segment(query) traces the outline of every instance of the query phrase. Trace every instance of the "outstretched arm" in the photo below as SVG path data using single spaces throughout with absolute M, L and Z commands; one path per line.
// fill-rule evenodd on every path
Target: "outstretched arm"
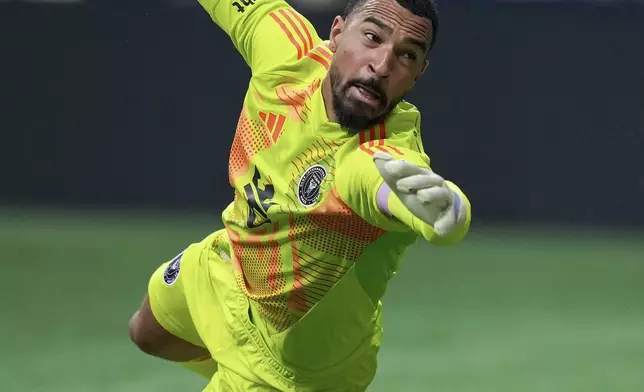
M 389 231 L 412 231 L 431 243 L 438 245 L 451 245 L 459 243 L 468 232 L 471 219 L 471 206 L 469 200 L 459 187 L 432 172 L 429 165 L 429 159 L 424 153 L 400 146 L 387 147 L 388 139 L 380 150 L 360 148 L 347 154 L 337 171 L 336 178 L 337 189 L 340 196 L 350 208 L 368 222 Z

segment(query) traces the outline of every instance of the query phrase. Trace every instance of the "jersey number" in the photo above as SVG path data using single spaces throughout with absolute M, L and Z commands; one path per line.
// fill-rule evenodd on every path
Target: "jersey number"
M 255 4 L 254 1 L 256 0 L 239 0 L 241 1 L 236 1 L 231 4 L 236 7 L 237 7 L 238 12 L 243 13 L 245 10 L 244 6 L 246 6 L 247 7 Z
M 266 223 L 271 222 L 267 214 L 268 209 L 277 203 L 267 201 L 274 197 L 275 192 L 273 184 L 266 184 L 262 190 L 259 186 L 259 181 L 261 177 L 261 174 L 255 167 L 252 182 L 244 186 L 245 191 L 249 206 L 249 212 L 247 222 L 247 227 L 252 228 L 258 227 Z

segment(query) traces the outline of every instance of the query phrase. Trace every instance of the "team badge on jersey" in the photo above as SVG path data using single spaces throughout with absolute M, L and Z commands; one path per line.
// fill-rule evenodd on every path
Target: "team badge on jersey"
M 169 263 L 164 272 L 163 278 L 165 283 L 168 285 L 172 285 L 176 280 L 179 274 L 180 270 L 180 263 L 182 256 L 184 252 L 182 252 L 178 255 Z
M 321 184 L 327 174 L 327 171 L 325 167 L 320 165 L 314 165 L 307 169 L 300 178 L 298 185 L 298 197 L 302 205 L 306 207 L 310 207 L 316 203 L 319 197 Z

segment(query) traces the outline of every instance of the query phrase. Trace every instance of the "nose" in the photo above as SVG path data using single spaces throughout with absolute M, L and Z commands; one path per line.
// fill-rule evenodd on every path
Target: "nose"
M 373 51 L 373 55 L 370 62 L 369 67 L 369 71 L 376 76 L 380 78 L 385 79 L 390 75 L 392 66 L 392 62 L 394 57 L 392 48 L 388 48 L 384 45 L 381 45 L 378 49 Z

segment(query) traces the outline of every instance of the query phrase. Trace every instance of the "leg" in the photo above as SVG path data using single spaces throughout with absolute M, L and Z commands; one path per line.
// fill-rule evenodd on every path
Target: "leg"
M 130 338 L 139 349 L 149 355 L 175 362 L 187 362 L 195 359 L 209 356 L 208 350 L 203 347 L 192 344 L 170 333 L 160 325 L 154 316 L 150 307 L 149 298 L 147 293 L 140 308 L 132 317 L 129 323 L 129 328 Z
M 140 307 L 131 318 L 129 324 L 129 332 L 131 340 L 144 352 L 152 356 L 179 363 L 183 366 L 210 379 L 217 370 L 217 363 L 210 358 L 210 354 L 201 340 L 193 323 L 186 301 L 184 293 L 184 282 L 187 274 L 180 274 L 180 267 L 189 268 L 190 258 L 199 252 L 181 253 L 171 261 L 160 266 L 151 277 L 148 288 L 148 293 L 145 297 Z

